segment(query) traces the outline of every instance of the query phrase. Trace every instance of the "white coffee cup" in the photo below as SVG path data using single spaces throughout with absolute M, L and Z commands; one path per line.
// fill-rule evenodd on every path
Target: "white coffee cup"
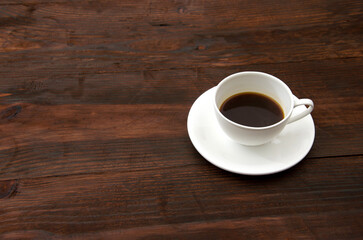
M 264 144 L 271 141 L 273 139 L 283 130 L 285 126 L 306 116 L 311 113 L 314 107 L 313 101 L 309 99 L 300 99 L 296 100 L 288 86 L 278 78 L 268 74 L 260 72 L 247 71 L 233 74 L 225 78 L 217 85 L 214 100 L 214 106 L 217 119 L 222 130 L 234 141 L 241 144 L 249 146 L 255 146 Z M 261 127 L 252 127 L 239 124 L 228 119 L 221 113 L 220 108 L 225 100 L 234 95 L 242 92 L 254 92 L 263 94 L 268 96 L 275 100 L 281 107 L 285 117 L 280 121 L 272 125 Z M 294 108 L 301 105 L 309 106 L 301 112 L 292 116 Z

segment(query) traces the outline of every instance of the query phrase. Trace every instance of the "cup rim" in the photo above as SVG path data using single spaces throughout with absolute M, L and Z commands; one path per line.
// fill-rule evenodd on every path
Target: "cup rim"
M 244 72 L 240 72 L 232 74 L 223 79 L 216 87 L 216 89 L 214 93 L 214 107 L 216 112 L 226 121 L 240 128 L 243 128 L 253 130 L 264 130 L 272 128 L 282 124 L 287 121 L 290 117 L 292 113 L 294 106 L 294 101 L 292 92 L 290 89 L 283 81 L 276 77 L 272 75 L 263 72 L 255 71 L 242 71 Z M 289 112 L 285 115 L 283 119 L 278 122 L 271 125 L 266 126 L 262 127 L 254 127 L 240 124 L 233 121 L 224 116 L 220 111 L 217 105 L 216 98 L 218 91 L 223 84 L 233 78 L 238 76 L 245 75 L 247 74 L 251 74 L 262 75 L 269 78 L 274 81 L 282 85 L 283 88 L 287 91 L 290 98 L 290 107 Z

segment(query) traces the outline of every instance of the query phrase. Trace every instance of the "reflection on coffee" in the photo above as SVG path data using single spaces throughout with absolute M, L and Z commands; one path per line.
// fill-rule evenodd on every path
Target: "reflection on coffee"
M 276 123 L 280 121 L 284 118 L 284 114 L 282 109 L 280 105 L 273 99 L 263 94 L 254 92 L 244 92 L 233 95 L 224 101 L 220 108 L 221 113 L 227 118 L 236 123 L 247 126 L 254 127 L 263 127 L 271 125 Z

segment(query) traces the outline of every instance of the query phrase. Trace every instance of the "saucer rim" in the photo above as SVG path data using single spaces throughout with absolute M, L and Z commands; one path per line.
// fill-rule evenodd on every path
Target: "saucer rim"
M 275 170 L 269 171 L 258 171 L 254 172 L 244 171 L 240 168 L 236 169 L 226 168 L 225 166 L 218 164 L 218 161 L 213 161 L 206 152 L 200 149 L 204 149 L 199 142 L 195 134 L 193 134 L 191 126 L 191 114 L 194 109 L 197 102 L 209 92 L 215 90 L 217 86 L 214 86 L 201 94 L 193 103 L 188 113 L 187 122 L 187 129 L 189 138 L 192 143 L 194 147 L 203 158 L 210 163 L 215 166 L 223 170 L 237 174 L 255 176 L 269 175 L 278 173 L 284 171 L 293 167 L 302 161 L 310 151 L 313 145 L 315 138 L 315 126 L 314 121 L 310 113 L 307 116 L 312 123 L 312 128 L 309 130 L 312 131 L 312 138 L 310 142 L 306 147 L 304 152 L 298 160 L 292 161 L 288 164 L 285 164 L 284 167 Z M 251 149 L 256 148 L 256 146 L 242 146 Z M 228 140 L 227 136 L 222 136 Z M 294 98 L 298 98 L 294 95 L 293 96 Z M 269 142 L 265 144 L 270 144 Z

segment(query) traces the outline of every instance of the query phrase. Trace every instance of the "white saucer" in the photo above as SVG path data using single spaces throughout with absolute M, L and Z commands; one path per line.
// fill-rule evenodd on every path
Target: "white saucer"
M 196 100 L 191 108 L 188 116 L 187 125 L 189 136 L 194 146 L 201 155 L 208 161 L 219 168 L 235 173 L 249 175 L 263 175 L 276 173 L 287 169 L 299 163 L 307 154 L 310 150 L 313 144 L 315 135 L 315 129 L 312 117 L 309 115 L 293 123 L 287 125 L 278 137 L 275 138 L 272 142 L 259 146 L 250 147 L 241 145 L 232 141 L 221 129 L 216 119 L 213 107 L 213 99 L 215 87 L 205 92 Z M 296 109 L 296 112 L 302 111 L 305 106 L 301 106 Z

